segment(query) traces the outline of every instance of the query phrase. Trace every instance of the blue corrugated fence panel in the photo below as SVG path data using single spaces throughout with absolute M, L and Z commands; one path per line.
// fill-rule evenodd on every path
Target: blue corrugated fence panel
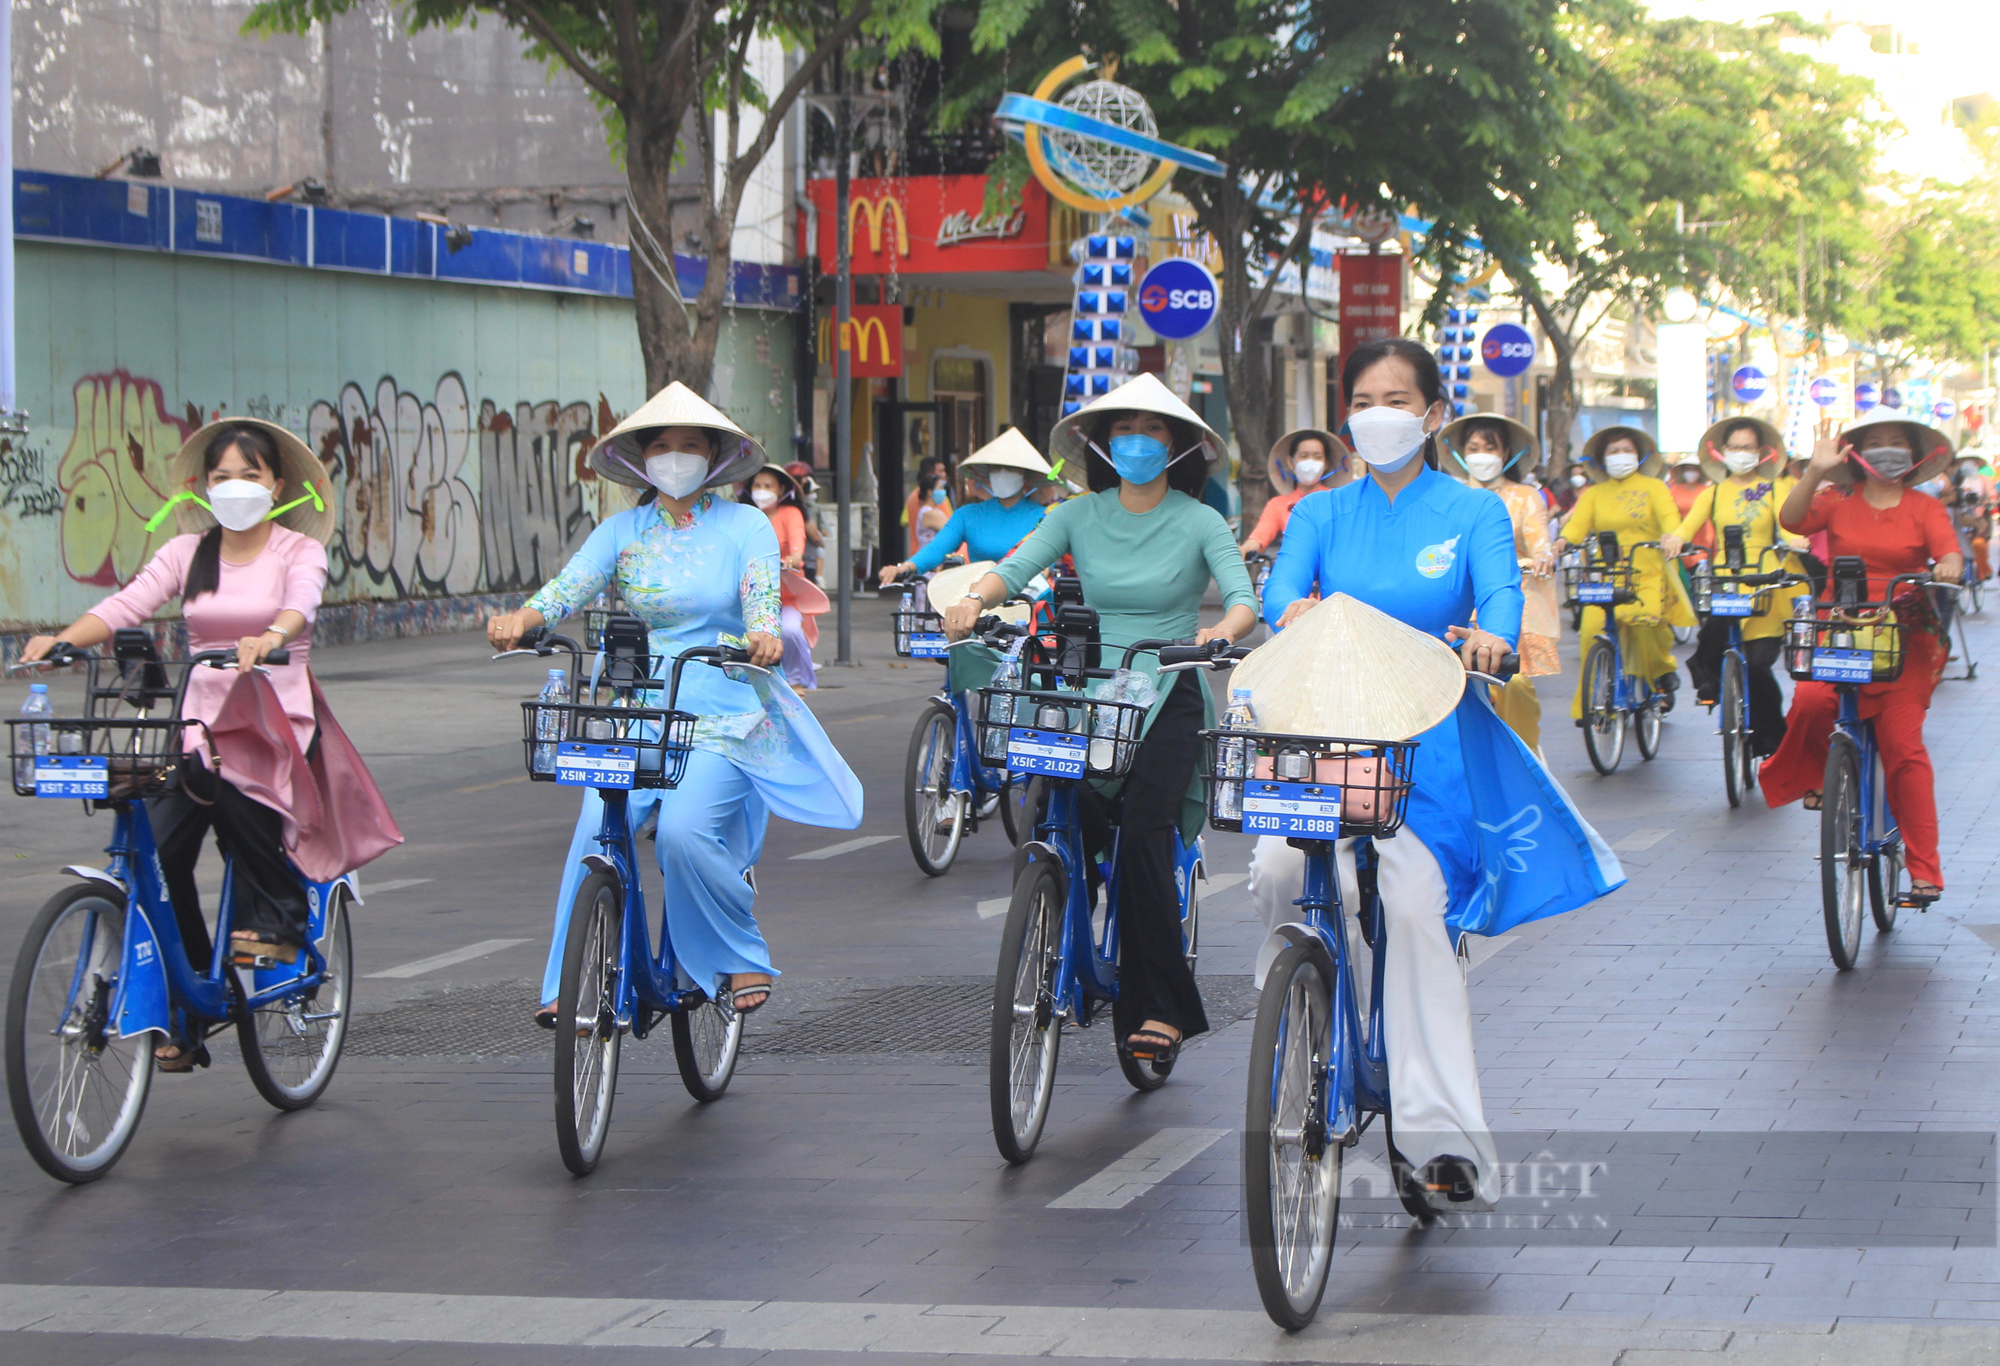
M 391 272 L 398 275 L 429 274 L 428 268 L 418 269 L 422 253 L 422 244 L 432 231 L 431 225 L 411 219 L 390 218 L 389 268 Z
M 172 193 L 174 220 L 173 248 L 177 251 L 242 257 L 298 265 L 308 264 L 306 210 L 300 206 L 267 203 L 240 197 L 174 189 Z
M 17 171 L 14 180 L 16 235 L 80 240 L 138 248 L 165 249 L 169 246 L 170 196 L 165 187 L 121 180 L 100 180 L 35 171 Z
M 314 264 L 320 267 L 383 273 L 390 266 L 383 216 L 324 208 L 314 208 Z

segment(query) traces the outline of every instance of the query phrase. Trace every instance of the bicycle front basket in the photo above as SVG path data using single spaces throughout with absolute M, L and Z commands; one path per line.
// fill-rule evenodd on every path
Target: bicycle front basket
M 894 647 L 897 655 L 906 658 L 942 659 L 947 657 L 947 639 L 944 633 L 941 614 L 931 611 L 911 609 L 897 611 L 894 616 Z
M 1859 612 L 1826 604 L 1815 604 L 1812 617 L 1796 617 L 1787 622 L 1784 651 L 1787 671 L 1795 680 L 1842 684 L 1891 683 L 1900 677 L 1904 663 L 1901 627 L 1886 610 Z
M 530 701 L 523 701 L 525 759 L 530 780 L 604 789 L 651 789 L 676 787 L 684 775 L 698 717 L 691 713 L 667 709 Z
M 17 795 L 118 801 L 154 796 L 164 792 L 179 760 L 185 722 L 170 718 L 24 718 L 10 719 L 13 788 Z
M 976 691 L 975 711 L 981 763 L 1016 773 L 1063 778 L 1122 779 L 1129 771 L 1139 746 L 1148 706 L 1094 698 L 1082 693 L 988 687 Z
M 1411 767 L 1417 743 L 1293 735 L 1234 730 L 1203 731 L 1203 775 L 1208 781 L 1209 824 L 1219 830 L 1317 840 L 1392 835 L 1403 823 L 1412 786 Z

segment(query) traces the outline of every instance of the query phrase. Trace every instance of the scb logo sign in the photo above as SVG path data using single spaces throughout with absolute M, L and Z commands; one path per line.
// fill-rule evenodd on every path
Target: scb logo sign
M 1150 329 L 1162 339 L 1179 340 L 1195 336 L 1212 324 L 1218 306 L 1219 291 L 1213 275 L 1197 261 L 1171 257 L 1153 266 L 1142 280 L 1138 295 L 1141 316 Z
M 1509 377 L 1524 373 L 1535 361 L 1536 347 L 1532 337 L 1524 328 L 1512 323 L 1500 323 L 1489 328 L 1481 342 L 1481 355 L 1486 368 L 1496 376 Z

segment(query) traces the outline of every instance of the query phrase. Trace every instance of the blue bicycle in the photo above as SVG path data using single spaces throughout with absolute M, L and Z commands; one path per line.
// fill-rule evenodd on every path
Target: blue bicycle
M 1084 828 L 1085 784 L 1125 777 L 1136 757 L 1148 708 L 1145 704 L 1090 696 L 1087 683 L 1112 679 L 1117 671 L 1094 666 L 1094 614 L 1079 604 L 1066 608 L 1061 635 L 1031 637 L 1021 687 L 977 690 L 982 760 L 1033 781 L 1036 795 L 1032 835 L 1017 851 L 1014 887 L 1002 939 L 992 1008 L 989 1059 L 989 1097 L 995 1144 L 1008 1163 L 1026 1163 L 1036 1148 L 1048 1114 L 1064 1023 L 1086 1028 L 1117 998 L 1119 949 L 1119 833 L 1114 819 L 1108 848 L 1094 859 Z M 1192 969 L 1198 950 L 1198 879 L 1205 876 L 1201 840 L 1186 845 L 1176 830 L 1174 852 L 1184 952 Z M 1230 652 L 1225 641 L 1199 647 L 1176 641 L 1145 640 L 1125 649 L 1124 669 L 1141 653 L 1157 653 L 1164 672 L 1225 665 L 1247 651 Z M 1158 1089 L 1172 1071 L 1172 1059 L 1137 1059 L 1120 1049 L 1119 1062 L 1126 1079 L 1140 1092 Z M 1025 631 L 985 617 L 979 633 L 998 648 Z
M 1648 679 L 1627 675 L 1624 664 L 1624 624 L 1616 621 L 1615 607 L 1638 601 L 1632 586 L 1634 576 L 1633 551 L 1658 547 L 1658 542 L 1638 542 L 1621 555 L 1616 532 L 1601 532 L 1589 542 L 1584 560 L 1577 568 L 1573 609 L 1596 605 L 1604 610 L 1607 626 L 1588 647 L 1583 663 L 1583 727 L 1586 750 L 1595 770 L 1605 776 L 1615 771 L 1621 761 L 1628 720 L 1644 760 L 1651 760 L 1658 752 L 1662 716 L 1671 699 Z
M 1693 605 L 1698 615 L 1728 622 L 1728 643 L 1722 662 L 1718 691 L 1719 725 L 1723 741 L 1725 795 L 1731 808 L 1740 807 L 1744 796 L 1756 786 L 1757 769 L 1750 715 L 1748 664 L 1743 649 L 1741 622 L 1769 610 L 1773 593 L 1784 586 L 1810 584 L 1810 579 L 1784 571 L 1749 572 L 1742 526 L 1723 527 L 1723 548 L 1718 562 L 1704 563 L 1693 573 Z M 1760 558 L 1776 558 L 1785 553 L 1774 547 L 1766 549 Z
M 17 958 L 7 1007 L 6 1066 L 10 1105 L 25 1148 L 48 1175 L 77 1185 L 99 1179 L 117 1162 L 135 1133 L 150 1090 L 156 1044 L 176 1042 L 202 1065 L 208 1061 L 205 1039 L 233 1024 L 253 1086 L 280 1111 L 308 1107 L 325 1091 L 338 1064 L 350 1014 L 353 979 L 348 906 L 361 900 L 354 873 L 320 884 L 300 876 L 310 912 L 301 961 L 240 972 L 228 961 L 234 906 L 234 869 L 227 857 L 210 958 L 204 965 L 190 962 L 166 889 L 144 797 L 165 792 L 178 764 L 185 725 L 179 718 L 188 678 L 195 667 L 235 668 L 235 651 L 206 651 L 184 661 L 162 661 L 144 629 L 118 630 L 109 660 L 77 647 L 58 646 L 43 663 L 53 667 L 82 662 L 87 668 L 84 717 L 10 720 L 14 792 L 24 796 L 81 799 L 88 811 L 109 810 L 114 816 L 106 867 L 70 866 L 78 881 L 49 899 L 28 929 Z M 285 665 L 290 653 L 278 649 L 267 662 Z
M 1027 831 L 1028 780 L 989 770 L 979 762 L 976 730 L 970 710 L 946 683 L 928 700 L 919 716 L 906 753 L 904 804 L 907 837 L 914 861 L 927 876 L 938 877 L 949 871 L 965 836 L 998 811 L 1010 843 L 1018 846 Z M 900 657 L 947 662 L 949 651 L 940 614 L 932 610 L 924 594 L 923 578 L 900 579 L 886 590 L 903 594 L 894 621 L 894 649 Z
M 605 623 L 597 670 L 586 680 L 581 647 L 566 637 L 530 631 L 521 647 L 493 657 L 570 655 L 569 702 L 523 701 L 524 748 L 530 780 L 597 790 L 603 804 L 597 840 L 604 853 L 586 856 L 588 871 L 572 901 L 557 1000 L 554 1069 L 556 1135 L 563 1162 L 577 1176 L 594 1171 L 608 1135 L 623 1038 L 644 1039 L 663 1017 L 669 1018 L 677 1066 L 687 1091 L 702 1104 L 721 1098 L 733 1075 L 742 1040 L 742 1016 L 697 985 L 682 986 L 663 907 L 658 953 L 652 949 L 634 834 L 628 822 L 628 796 L 636 789 L 672 789 L 684 775 L 698 717 L 675 708 L 682 671 L 690 663 L 767 672 L 749 664 L 747 650 L 722 646 L 694 648 L 674 658 L 665 708 L 646 704 L 659 693 L 662 657 L 646 654 L 648 630 L 639 618 L 614 616 Z
M 1406 815 L 1416 743 L 1223 730 L 1202 732 L 1211 827 L 1284 838 L 1307 855 L 1300 918 L 1275 931 L 1287 942 L 1265 975 L 1251 1042 L 1243 1145 L 1245 1216 L 1259 1294 L 1272 1320 L 1291 1331 L 1312 1321 L 1328 1280 L 1337 1223 L 1342 1157 L 1379 1115 L 1383 1119 L 1394 1181 L 1406 1210 L 1422 1224 L 1437 1218 L 1394 1145 L 1383 1008 L 1387 934 L 1374 841 L 1395 836 Z M 1339 841 L 1351 841 L 1356 922 L 1349 926 L 1336 860 Z M 1365 997 L 1357 988 L 1352 935 L 1357 931 L 1372 955 Z M 1468 672 L 1470 679 L 1498 686 L 1519 664 L 1509 655 L 1496 676 Z
M 1899 585 L 1914 584 L 1933 590 L 1957 589 L 1923 574 L 1900 575 L 1889 580 L 1882 602 L 1867 602 L 1867 570 L 1861 557 L 1836 557 L 1831 566 L 1832 602 L 1796 599 L 1794 617 L 1787 623 L 1786 666 L 1793 679 L 1835 684 L 1840 705 L 1830 742 L 1821 792 L 1821 874 L 1824 923 L 1830 955 L 1839 971 L 1853 969 L 1859 953 L 1864 889 L 1878 932 L 1889 933 L 1902 906 L 1927 910 L 1932 898 L 1913 893 L 1907 879 L 1902 839 L 1888 802 L 1886 782 L 1872 722 L 1859 714 L 1860 688 L 1865 684 L 1894 682 L 1905 664 L 1901 633 L 1892 605 Z

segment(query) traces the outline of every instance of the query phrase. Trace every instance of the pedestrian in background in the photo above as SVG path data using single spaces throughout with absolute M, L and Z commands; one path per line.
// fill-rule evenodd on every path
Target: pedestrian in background
M 808 541 L 799 482 L 786 468 L 768 463 L 754 474 L 738 500 L 755 506 L 767 514 L 780 544 L 781 637 L 783 644 L 783 668 L 788 682 L 800 690 L 815 690 L 817 685 L 812 652 L 817 640 L 816 616 L 827 610 L 827 600 L 802 574 Z

